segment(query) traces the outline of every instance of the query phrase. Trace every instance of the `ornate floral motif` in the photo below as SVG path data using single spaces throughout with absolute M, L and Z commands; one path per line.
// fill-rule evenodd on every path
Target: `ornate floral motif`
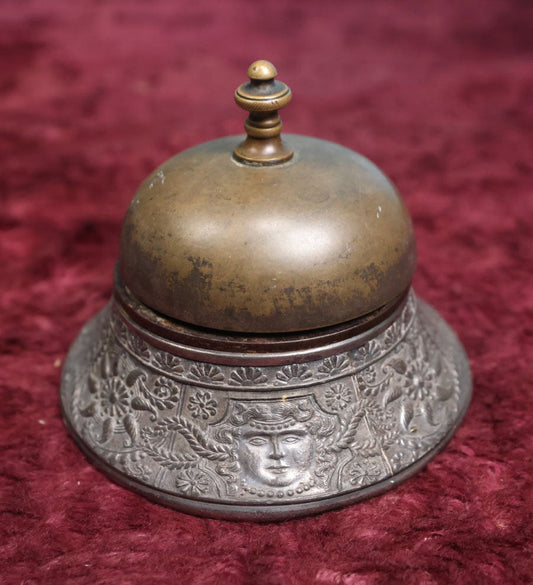
M 175 373 L 180 373 L 184 372 L 184 368 L 181 364 L 181 362 L 179 358 L 170 354 L 165 352 L 159 351 L 154 354 L 153 359 L 153 363 L 165 371 L 169 371 Z
M 175 485 L 179 492 L 187 496 L 199 496 L 206 493 L 208 490 L 210 485 L 208 476 L 202 471 L 192 468 L 194 469 L 186 469 L 178 474 L 175 481 Z
M 189 398 L 188 410 L 189 410 L 194 418 L 201 418 L 205 420 L 216 414 L 217 402 L 212 398 L 212 394 L 209 392 L 202 392 L 200 391 Z
M 214 382 L 224 382 L 224 375 L 219 367 L 207 364 L 198 364 L 192 366 L 189 373 L 189 378 L 201 382 L 213 383 Z
M 256 367 L 241 367 L 231 372 L 230 377 L 230 384 L 233 385 L 245 386 L 252 385 L 257 385 L 266 383 L 268 379 L 263 373 L 261 369 Z
M 342 355 L 334 355 L 330 357 L 323 360 L 323 364 L 318 367 L 318 377 L 332 377 L 340 374 L 344 372 L 349 366 L 349 362 L 347 358 Z
M 404 386 L 409 397 L 415 400 L 424 400 L 433 393 L 436 374 L 434 369 L 429 364 L 420 362 L 418 360 L 408 366 L 405 376 Z
M 156 407 L 161 410 L 173 408 L 177 404 L 179 396 L 178 392 L 179 390 L 178 386 L 171 380 L 163 376 L 156 378 L 151 394 L 154 398 L 153 402 Z
M 358 348 L 354 353 L 354 359 L 359 362 L 367 363 L 373 360 L 379 356 L 381 352 L 381 348 L 378 342 L 374 339 L 367 342 Z
M 395 344 L 398 340 L 401 329 L 401 325 L 397 320 L 386 329 L 383 335 L 383 345 L 385 348 L 389 348 Z
M 146 460 L 147 456 L 143 451 L 130 451 L 129 452 L 123 453 L 107 452 L 104 456 L 107 461 L 115 465 L 129 475 L 136 477 L 145 482 L 148 481 L 152 474 L 152 471 L 150 467 L 150 462 Z
M 148 360 L 150 356 L 150 350 L 148 344 L 140 337 L 134 334 L 128 330 L 128 342 L 130 346 L 134 353 L 138 355 L 145 360 Z
M 375 384 L 377 375 L 375 366 L 370 366 L 362 371 L 357 378 L 361 394 L 365 397 L 375 397 L 380 392 L 381 384 Z
M 362 487 L 373 483 L 380 478 L 383 473 L 382 466 L 375 460 L 371 459 L 362 463 L 355 463 L 350 466 L 348 470 L 348 473 L 350 477 L 350 483 L 355 486 Z
M 305 363 L 251 367 L 195 362 L 184 355 L 176 356 L 150 345 L 122 324 L 121 317 L 115 314 L 109 328 L 109 312 L 93 322 L 76 343 L 66 365 L 62 389 L 64 408 L 72 427 L 92 451 L 108 465 L 156 490 L 164 490 L 171 501 L 173 495 L 227 503 L 260 504 L 270 497 L 310 501 L 347 493 L 379 483 L 430 453 L 443 440 L 467 406 L 469 378 L 460 348 L 456 348 L 446 327 L 424 304 L 415 316 L 415 300 L 411 298 L 399 318 L 375 338 L 357 349 Z
M 275 385 L 288 385 L 300 383 L 312 379 L 313 375 L 308 366 L 303 364 L 290 364 L 292 365 L 283 366 L 276 374 L 276 379 L 274 382 Z
M 364 370 L 361 374 L 361 378 L 367 383 L 371 383 L 375 382 L 376 378 L 376 371 L 374 366 L 369 366 L 368 368 Z
M 360 348 L 305 364 L 290 364 L 278 369 L 270 366 L 251 368 L 251 372 L 244 368 L 220 367 L 210 364 L 194 362 L 184 357 L 179 357 L 151 346 L 126 325 L 117 310 L 112 307 L 112 329 L 114 334 L 134 357 L 146 364 L 150 363 L 182 382 L 193 380 L 212 386 L 251 386 L 272 383 L 276 386 L 294 387 L 308 385 L 314 378 L 322 380 L 363 370 L 368 363 L 381 358 L 406 335 L 413 322 L 416 306 L 415 296 L 411 294 L 398 319 L 385 330 Z
M 132 399 L 133 394 L 129 384 L 123 380 L 128 369 L 125 356 L 119 355 L 112 350 L 96 357 L 96 361 L 86 379 L 87 388 L 91 401 L 83 407 L 79 408 L 78 412 L 83 418 L 97 420 L 98 424 L 89 426 L 92 434 L 96 433 L 95 440 L 100 444 L 107 444 L 113 437 L 116 432 L 126 432 L 129 438 L 123 445 L 131 446 L 138 437 L 139 429 L 133 412 Z
M 111 378 L 102 382 L 100 391 L 98 395 L 100 408 L 103 414 L 115 419 L 118 419 L 128 413 L 130 409 L 130 393 L 128 389 L 120 379 L 116 378 Z
M 405 450 L 395 452 L 390 459 L 390 463 L 394 471 L 398 471 L 407 466 L 413 463 L 416 453 L 406 450 Z
M 350 388 L 343 384 L 334 384 L 328 388 L 325 393 L 325 404 L 333 411 L 338 411 L 343 410 L 352 402 L 352 394 Z
M 138 411 L 148 411 L 152 413 L 152 420 L 155 420 L 157 416 L 157 411 L 168 410 L 177 406 L 181 396 L 181 389 L 173 380 L 165 376 L 157 376 L 155 379 L 151 376 L 141 367 L 136 367 L 130 371 L 126 379 L 126 384 L 133 389 L 137 390 L 131 404 L 132 408 Z

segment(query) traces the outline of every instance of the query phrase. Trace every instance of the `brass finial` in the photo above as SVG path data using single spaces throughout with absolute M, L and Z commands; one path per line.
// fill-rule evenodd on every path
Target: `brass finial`
M 291 91 L 285 83 L 275 80 L 277 71 L 273 63 L 263 60 L 253 62 L 248 69 L 249 82 L 243 84 L 235 91 L 235 101 L 240 107 L 249 112 L 249 116 L 245 123 L 246 139 L 234 149 L 234 157 L 244 163 L 267 165 L 275 165 L 292 159 L 293 153 L 282 141 L 280 135 L 282 123 L 277 111 L 290 102 L 292 97 Z

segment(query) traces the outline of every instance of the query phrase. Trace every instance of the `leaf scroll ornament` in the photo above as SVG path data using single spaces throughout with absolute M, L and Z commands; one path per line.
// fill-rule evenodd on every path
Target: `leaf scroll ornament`
M 99 389 L 100 386 L 98 377 L 92 372 L 91 372 L 88 377 L 88 388 L 90 393 L 94 395 L 98 393 Z
M 327 446 L 327 451 L 337 453 L 342 450 L 348 448 L 354 441 L 360 423 L 366 412 L 362 409 L 350 416 L 350 420 L 344 429 L 342 430 L 339 438 Z
M 113 418 L 109 417 L 104 420 L 102 427 L 102 430 L 100 439 L 100 443 L 104 443 L 108 441 L 111 437 L 114 431 L 115 427 L 115 422 Z
M 399 359 L 392 359 L 385 364 L 384 368 L 390 367 L 391 368 L 398 373 L 402 375 L 406 373 L 407 369 L 407 365 L 405 361 L 401 359 L 397 358 Z
M 137 443 L 140 435 L 138 422 L 132 414 L 127 414 L 123 420 L 124 427 L 131 441 L 130 444 L 124 445 L 127 447 L 131 447 Z
M 173 431 L 177 432 L 185 438 L 195 453 L 200 456 L 212 460 L 224 461 L 230 458 L 230 453 L 227 446 L 220 445 L 209 439 L 201 429 L 188 420 L 181 417 L 168 417 L 159 421 L 156 425 L 156 429 L 163 429 L 167 431 Z
M 188 469 L 198 466 L 199 458 L 193 455 L 187 454 L 177 454 L 163 447 L 151 446 L 146 445 L 143 449 L 151 458 L 162 466 L 170 470 L 175 470 Z
M 385 407 L 396 400 L 402 396 L 402 390 L 400 386 L 396 385 L 392 385 L 392 387 L 384 394 L 383 399 L 383 406 Z
M 438 426 L 439 422 L 436 420 L 433 408 L 430 402 L 426 401 L 421 404 L 420 409 L 426 420 L 431 426 Z
M 413 406 L 411 402 L 406 401 L 402 405 L 400 412 L 400 421 L 405 430 L 408 431 L 410 430 L 410 424 L 414 416 L 414 411 Z
M 452 397 L 454 389 L 452 383 L 442 384 L 442 383 L 437 385 L 436 392 L 439 401 L 444 402 L 448 400 Z
M 177 384 L 170 379 L 164 376 L 160 376 L 156 378 L 151 387 L 147 386 L 147 374 L 142 370 L 138 368 L 131 371 L 127 377 L 126 384 L 131 387 L 136 384 L 142 395 L 134 397 L 131 403 L 132 408 L 136 410 L 147 411 L 151 413 L 151 420 L 156 420 L 157 416 L 157 410 L 169 410 L 177 405 L 179 398 L 179 388 Z
M 132 399 L 131 405 L 133 409 L 143 411 L 147 411 L 152 413 L 151 419 L 154 420 L 156 419 L 157 412 L 154 408 L 148 401 L 143 398 L 137 396 Z

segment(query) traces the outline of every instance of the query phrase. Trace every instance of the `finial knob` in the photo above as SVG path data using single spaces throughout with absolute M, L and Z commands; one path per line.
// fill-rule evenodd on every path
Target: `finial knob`
M 275 67 L 271 62 L 264 60 L 258 60 L 251 64 L 248 70 L 247 74 L 250 80 L 264 81 L 268 81 L 274 79 L 278 73 Z
M 285 83 L 275 80 L 277 71 L 273 63 L 263 60 L 253 62 L 248 69 L 249 82 L 243 84 L 235 91 L 235 101 L 242 108 L 250 113 L 245 123 L 247 138 L 234 149 L 234 157 L 241 162 L 260 165 L 271 165 L 283 163 L 291 159 L 294 153 L 282 142 L 280 135 L 282 123 L 277 111 L 290 102 L 292 97 L 291 91 Z

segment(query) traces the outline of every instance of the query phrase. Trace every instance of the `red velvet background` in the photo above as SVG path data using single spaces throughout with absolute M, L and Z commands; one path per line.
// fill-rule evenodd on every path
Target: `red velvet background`
M 526 0 L 280 1 L 213 0 L 179 1 L 4 0 L 0 6 L 0 141 L 1 253 L 0 430 L 1 465 L 0 582 L 12 584 L 189 583 L 193 584 L 330 585 L 532 583 L 532 396 L 531 385 L 533 292 L 532 194 L 533 4 Z M 259 57 L 273 61 L 295 96 L 283 115 L 286 130 L 337 141 L 370 157 L 396 181 L 413 215 L 419 250 L 416 292 L 435 306 L 457 331 L 470 357 L 475 383 L 474 401 L 460 430 L 448 446 L 422 473 L 385 495 L 339 511 L 281 524 L 258 525 L 200 519 L 161 508 L 109 482 L 89 465 L 67 435 L 60 418 L 58 390 L 61 362 L 79 329 L 109 298 L 121 219 L 138 183 L 159 163 L 181 149 L 221 135 L 241 132 L 244 115 L 233 103 L 232 92 L 244 79 L 248 64 Z

